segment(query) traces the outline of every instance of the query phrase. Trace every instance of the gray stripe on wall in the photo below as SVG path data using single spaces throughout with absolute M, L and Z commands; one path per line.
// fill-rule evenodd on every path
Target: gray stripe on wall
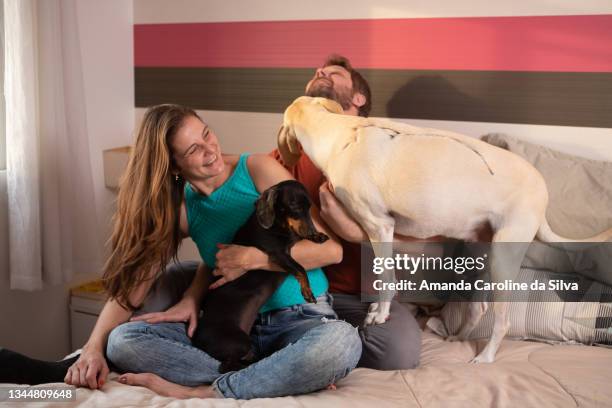
M 533 72 L 485 71 L 438 71 L 382 70 L 361 70 L 370 83 L 373 93 L 373 116 L 420 119 L 574 126 L 612 128 L 612 117 L 609 108 L 612 104 L 612 73 Z M 143 68 L 135 67 L 136 107 L 144 107 L 161 103 L 180 103 L 197 109 L 256 112 L 282 112 L 291 101 L 303 93 L 304 86 L 313 73 L 313 69 L 257 68 Z

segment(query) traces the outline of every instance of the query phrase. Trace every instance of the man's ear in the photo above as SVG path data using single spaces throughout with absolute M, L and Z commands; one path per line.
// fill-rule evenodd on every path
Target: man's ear
M 366 97 L 362 94 L 358 92 L 356 92 L 353 94 L 352 101 L 353 105 L 354 105 L 358 108 L 362 107 L 366 102 Z

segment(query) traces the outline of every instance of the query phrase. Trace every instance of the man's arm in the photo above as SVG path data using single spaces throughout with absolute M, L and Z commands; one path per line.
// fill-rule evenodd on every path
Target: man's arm
M 370 240 L 365 232 L 361 227 L 351 216 L 340 201 L 336 198 L 334 194 L 331 190 L 328 181 L 321 185 L 319 190 L 320 196 L 321 208 L 320 215 L 324 222 L 340 237 L 348 242 L 357 243 Z M 424 238 L 419 238 L 397 234 L 394 234 L 394 241 L 409 242 L 415 242 L 419 241 L 430 242 L 441 242 L 449 238 L 441 236 L 436 236 Z M 490 233 L 488 236 L 486 230 L 480 230 L 479 235 L 479 241 L 490 241 Z
M 342 204 L 337 199 L 329 187 L 329 183 L 325 182 L 320 186 L 319 193 L 321 208 L 320 215 L 324 222 L 340 237 L 348 242 L 357 243 L 368 240 L 368 236 L 358 223 L 351 217 Z

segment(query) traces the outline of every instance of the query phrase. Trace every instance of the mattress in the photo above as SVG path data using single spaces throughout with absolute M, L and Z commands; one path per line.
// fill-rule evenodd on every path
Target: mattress
M 124 385 L 112 380 L 119 375 L 113 372 L 102 390 L 77 389 L 76 401 L 66 404 L 30 403 L 32 407 L 52 406 L 115 407 L 260 407 L 284 408 L 297 407 L 345 407 L 350 408 L 423 407 L 612 407 L 612 388 L 609 383 L 612 376 L 612 349 L 579 345 L 556 345 L 525 341 L 504 340 L 498 353 L 496 362 L 491 364 L 469 364 L 470 360 L 484 347 L 486 340 L 455 342 L 447 342 L 427 329 L 423 334 L 423 341 L 420 367 L 412 370 L 382 372 L 368 369 L 357 369 L 338 383 L 336 390 L 326 390 L 300 396 L 242 401 L 227 399 L 204 400 L 200 399 L 179 400 L 159 396 L 145 388 Z M 25 407 L 26 403 L 5 403 L 1 406 Z

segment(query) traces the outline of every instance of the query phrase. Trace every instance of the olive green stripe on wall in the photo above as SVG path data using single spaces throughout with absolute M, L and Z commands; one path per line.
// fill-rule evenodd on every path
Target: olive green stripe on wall
M 183 104 L 196 109 L 234 111 L 267 112 L 282 112 L 297 97 L 303 94 L 305 85 L 312 74 L 313 69 L 225 68 L 143 68 L 135 67 L 135 101 L 138 108 L 163 103 L 174 103 Z
M 400 118 L 571 126 L 612 128 L 612 115 L 609 108 L 612 104 L 612 73 L 570 72 L 464 71 L 363 69 L 362 72 L 371 85 L 373 105 L 372 115 Z M 205 110 L 261 112 L 282 112 L 291 101 L 302 94 L 306 83 L 313 74 L 313 69 L 273 68 L 196 68 L 136 67 L 135 72 L 135 103 L 138 108 L 163 103 L 178 103 Z

